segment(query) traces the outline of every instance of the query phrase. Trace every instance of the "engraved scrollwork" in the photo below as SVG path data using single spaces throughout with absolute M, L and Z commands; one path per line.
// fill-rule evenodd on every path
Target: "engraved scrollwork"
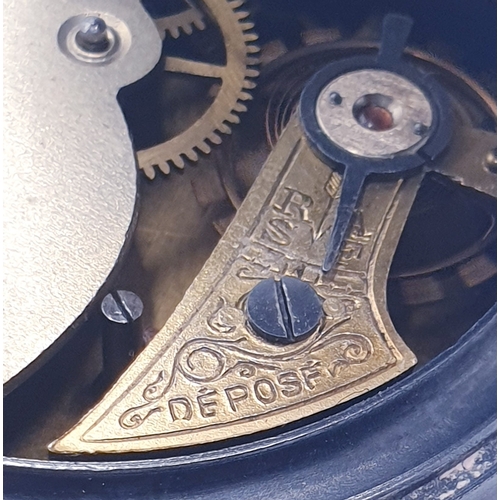
M 207 382 L 212 381 L 218 378 L 224 370 L 226 360 L 224 354 L 218 350 L 205 346 L 193 345 L 184 350 L 178 365 L 180 372 L 189 380 L 195 382 Z
M 361 335 L 357 335 L 339 342 L 336 352 L 336 357 L 329 363 L 328 370 L 333 377 L 337 377 L 343 368 L 350 365 L 363 363 L 365 361 L 371 356 L 373 349 L 371 342 L 369 342 L 367 338 Z
M 218 307 L 215 312 L 207 320 L 207 324 L 214 333 L 221 333 L 225 334 L 232 333 L 237 327 L 239 325 L 244 323 L 244 316 L 242 311 L 238 308 L 227 305 L 225 298 L 220 298 Z
M 334 325 L 318 332 L 303 343 L 279 353 L 263 353 L 244 347 L 250 340 L 246 337 L 241 337 L 235 340 L 228 340 L 201 338 L 190 340 L 178 352 L 174 360 L 170 377 L 166 379 L 162 370 L 153 383 L 149 384 L 143 392 L 145 403 L 128 410 L 118 419 L 123 428 L 135 428 L 139 426 L 154 413 L 164 411 L 165 407 L 157 404 L 160 399 L 168 394 L 179 375 L 196 384 L 204 384 L 217 381 L 233 374 L 245 379 L 255 377 L 259 371 L 276 371 L 303 361 L 304 357 L 325 349 L 329 349 L 329 371 L 333 377 L 337 376 L 343 368 L 366 361 L 372 355 L 373 347 L 370 341 L 364 335 L 353 333 L 331 334 L 336 329 Z
M 149 409 L 145 409 L 150 403 L 145 403 L 147 404 L 143 405 L 129 409 L 120 416 L 119 421 L 120 426 L 125 429 L 134 429 L 138 427 L 144 423 L 152 414 L 163 411 L 165 409 L 160 406 Z
M 153 383 L 148 384 L 143 392 L 143 397 L 146 401 L 151 402 L 157 401 L 161 396 L 161 391 L 160 391 L 162 383 L 165 378 L 164 372 L 162 369 Z

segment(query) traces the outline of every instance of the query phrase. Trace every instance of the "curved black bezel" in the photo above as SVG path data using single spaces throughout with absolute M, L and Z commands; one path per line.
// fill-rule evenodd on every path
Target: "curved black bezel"
M 496 407 L 496 305 L 452 347 L 435 358 L 412 376 L 405 378 L 338 413 L 328 416 L 320 415 L 317 421 L 273 437 L 261 439 L 255 434 L 254 442 L 196 454 L 167 458 L 129 461 L 101 462 L 38 461 L 9 458 L 5 459 L 4 492 L 6 499 L 36 498 L 42 500 L 55 497 L 69 499 L 107 498 L 162 499 L 279 499 L 288 500 L 309 497 L 319 500 L 344 499 L 356 495 L 360 499 L 400 498 L 462 460 L 480 447 L 494 443 Z M 471 484 L 471 489 L 488 480 L 495 471 L 494 467 Z

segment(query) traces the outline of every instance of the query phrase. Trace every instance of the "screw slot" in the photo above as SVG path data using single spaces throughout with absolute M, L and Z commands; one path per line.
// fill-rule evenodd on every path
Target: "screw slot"
M 317 329 L 323 317 L 323 313 L 321 301 L 312 286 L 296 278 L 284 277 L 279 280 L 267 279 L 255 286 L 248 296 L 246 311 L 250 326 L 258 336 L 272 343 L 287 344 L 294 343 L 305 339 Z

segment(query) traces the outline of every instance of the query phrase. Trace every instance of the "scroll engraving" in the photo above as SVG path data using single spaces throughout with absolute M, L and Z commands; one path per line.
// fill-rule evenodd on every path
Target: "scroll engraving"
M 391 379 L 414 364 L 415 358 L 394 331 L 385 307 L 385 280 L 393 251 L 405 219 L 393 216 L 409 210 L 418 182 L 409 181 L 367 185 L 362 203 L 354 219 L 337 266 L 327 275 L 321 269 L 328 237 L 335 215 L 340 177 L 318 159 L 302 139 L 299 125 L 293 119 L 228 230 L 171 318 L 103 401 L 71 431 L 53 446 L 54 451 L 71 452 L 75 450 L 112 452 L 160 449 L 204 443 L 259 431 L 296 420 L 354 397 Z M 294 277 L 310 284 L 320 298 L 324 313 L 323 321 L 308 338 L 295 344 L 275 345 L 255 335 L 246 320 L 246 297 L 261 279 Z
M 257 399 L 262 399 L 262 383 L 258 380 L 267 380 L 268 390 L 277 394 L 265 404 L 275 403 L 279 397 L 290 398 L 301 393 L 293 394 L 285 382 L 290 382 L 290 374 L 295 374 L 297 367 L 302 376 L 296 380 L 312 390 L 319 386 L 311 382 L 317 377 L 323 377 L 327 373 L 333 378 L 337 378 L 343 369 L 353 364 L 360 364 L 371 356 L 373 349 L 371 342 L 363 335 L 354 333 L 333 335 L 334 326 L 313 336 L 305 343 L 286 353 L 280 354 L 263 354 L 246 348 L 249 339 L 244 337 L 231 341 L 201 338 L 190 341 L 179 352 L 175 361 L 172 374 L 166 379 L 164 372 L 160 372 L 156 380 L 147 386 L 143 394 L 144 404 L 129 409 L 120 416 L 120 425 L 124 428 L 137 428 L 147 419 L 156 413 L 165 411 L 169 407 L 173 422 L 175 413 L 171 408 L 181 403 L 187 405 L 183 420 L 190 420 L 193 412 L 193 402 L 185 397 L 172 394 L 176 378 L 181 377 L 195 384 L 205 385 L 209 383 L 231 378 L 227 375 L 235 375 L 240 384 L 224 387 L 224 392 L 232 394 L 226 401 L 232 408 L 235 404 L 233 397 L 236 386 L 247 392 L 249 388 L 244 384 L 246 380 L 254 379 L 254 389 Z M 312 357 L 303 367 L 303 360 L 313 353 L 322 353 L 321 359 Z M 260 379 L 266 373 L 273 378 Z M 278 397 L 278 388 L 283 391 Z M 328 361 L 323 361 L 327 357 Z

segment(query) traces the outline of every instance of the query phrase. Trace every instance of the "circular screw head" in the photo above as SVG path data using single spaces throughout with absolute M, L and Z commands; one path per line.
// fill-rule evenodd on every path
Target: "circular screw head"
M 256 334 L 268 341 L 276 343 L 288 344 L 304 340 L 317 329 L 323 316 L 322 305 L 318 296 L 310 285 L 296 278 L 284 277 L 279 280 L 269 279 L 260 282 L 250 293 L 247 301 L 246 312 L 249 323 Z
M 82 50 L 93 53 L 103 53 L 109 50 L 111 42 L 110 41 L 108 27 L 104 20 L 98 17 L 91 16 L 86 18 L 83 20 L 81 29 L 76 34 L 75 41 Z
M 105 296 L 101 304 L 101 310 L 105 317 L 112 322 L 123 324 L 131 323 L 138 319 L 142 315 L 144 306 L 140 298 L 134 293 L 129 291 L 119 290 L 116 292 L 112 292 Z
M 414 124 L 413 131 L 415 135 L 422 136 L 426 134 L 429 129 L 425 124 L 419 122 Z
M 335 92 L 331 92 L 329 95 L 329 101 L 331 105 L 339 105 L 341 104 L 343 100 L 341 95 L 339 93 Z

